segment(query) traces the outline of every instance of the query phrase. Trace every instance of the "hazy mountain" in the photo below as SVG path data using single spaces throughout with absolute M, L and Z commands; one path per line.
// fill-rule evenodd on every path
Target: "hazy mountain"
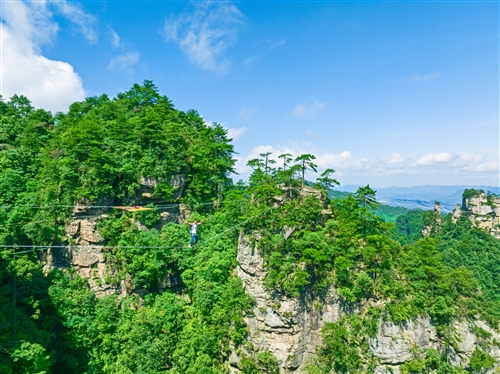
M 500 187 L 496 186 L 491 186 L 481 185 L 477 186 L 465 185 L 454 185 L 450 186 L 440 185 L 420 185 L 422 186 L 400 187 L 392 186 L 394 187 L 381 188 L 373 187 L 377 192 L 377 198 L 381 203 L 393 206 L 399 206 L 413 209 L 417 208 L 424 209 L 432 209 L 435 201 L 441 202 L 442 212 L 450 212 L 455 208 L 456 204 L 461 203 L 462 195 L 463 191 L 468 188 L 480 189 L 486 192 L 500 193 Z M 345 185 L 338 188 L 338 191 L 355 192 L 359 186 L 357 185 Z

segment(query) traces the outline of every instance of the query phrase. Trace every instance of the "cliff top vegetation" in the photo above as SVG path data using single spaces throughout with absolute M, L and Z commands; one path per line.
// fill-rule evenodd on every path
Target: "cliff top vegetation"
M 248 331 L 243 317 L 251 312 L 253 302 L 234 273 L 240 233 L 249 237 L 266 262 L 266 286 L 284 295 L 320 304 L 325 290 L 335 286 L 345 305 L 355 308 L 375 302 L 360 319 L 343 320 L 324 329 L 325 342 L 347 349 L 342 357 L 326 349 L 320 352 L 318 364 L 312 371 L 362 372 L 367 340 L 381 318 L 399 323 L 421 316 L 429 316 L 448 345 L 454 345 L 452 322 L 458 318 L 480 318 L 497 327 L 500 316 L 500 289 L 496 281 L 500 273 L 500 241 L 471 226 L 465 217 L 453 224 L 450 216 L 442 218 L 431 212 L 411 211 L 398 217 L 394 223 L 384 221 L 377 212 L 376 192 L 367 185 L 346 196 L 328 198 L 327 191 L 338 184 L 331 169 L 320 174 L 314 189 L 306 186 L 305 171 L 317 169 L 314 155 L 278 155 L 282 163 L 274 165 L 267 152 L 248 163 L 254 169 L 247 183 L 233 183 L 229 177 L 234 170 L 234 149 L 225 129 L 218 124 L 206 124 L 196 111 L 181 112 L 148 80 L 113 98 L 103 95 L 72 104 L 68 112 L 55 114 L 32 107 L 28 99 L 18 95 L 0 103 L 0 244 L 6 246 L 0 253 L 0 372 L 117 373 L 225 373 L 230 347 L 245 345 Z M 112 295 L 98 299 L 85 280 L 70 270 L 56 270 L 44 275 L 41 261 L 50 246 L 68 246 L 65 228 L 72 219 L 74 205 L 99 205 L 98 201 L 107 201 L 107 213 L 97 222 L 104 257 L 116 271 L 103 281 L 114 286 L 129 279 L 136 289 L 146 290 L 144 297 Z M 141 200 L 141 179 L 155 180 L 150 201 L 186 205 L 194 218 L 201 219 L 199 247 L 188 248 L 189 231 L 176 221 L 161 225 L 161 207 L 151 203 L 152 211 L 132 212 L 112 208 Z M 244 373 L 278 373 L 277 360 L 268 352 L 256 352 L 243 361 Z M 164 280 L 173 274 L 181 280 L 177 288 L 165 289 Z M 423 226 L 432 226 L 429 237 L 422 238 Z M 26 252 L 14 246 L 43 246 Z M 356 343 L 353 351 L 340 340 Z M 67 250 L 53 247 L 52 253 Z

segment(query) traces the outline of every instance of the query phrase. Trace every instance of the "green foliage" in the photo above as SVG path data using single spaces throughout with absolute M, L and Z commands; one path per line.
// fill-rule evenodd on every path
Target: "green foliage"
M 402 374 L 419 374 L 423 372 L 424 366 L 424 362 L 420 360 L 415 359 L 410 361 L 406 362 L 402 365 L 401 366 L 400 370 Z
M 155 245 L 161 248 L 116 248 L 109 256 L 123 273 L 131 274 L 134 287 L 150 289 L 145 305 L 140 306 L 137 299 L 130 297 L 119 300 L 114 296 L 96 299 L 87 287 L 86 281 L 80 278 L 71 281 L 61 273 L 51 287 L 51 296 L 66 327 L 70 330 L 73 343 L 87 352 L 92 370 L 105 373 L 121 372 L 140 373 L 157 373 L 167 368 L 173 373 L 223 372 L 221 357 L 227 354 L 230 341 L 237 344 L 242 342 L 247 332 L 242 320 L 243 312 L 251 307 L 251 302 L 245 294 L 241 282 L 230 275 L 235 265 L 236 250 L 235 243 L 236 232 L 228 233 L 229 237 L 214 240 L 201 246 L 199 251 L 194 252 L 185 246 L 179 245 L 188 241 L 188 231 L 180 225 L 170 224 L 163 227 L 161 233 L 153 229 L 147 232 L 137 232 L 133 225 L 116 229 L 116 225 L 125 223 L 127 219 L 119 218 L 102 227 L 102 235 L 112 243 L 120 244 L 122 240 L 131 240 L 134 245 Z M 209 226 L 200 226 L 201 239 L 211 237 L 228 225 L 228 214 L 216 213 L 211 216 Z M 161 289 L 163 280 L 172 277 L 179 273 L 186 298 Z M 265 359 L 256 357 L 257 364 L 267 365 Z
M 449 217 L 444 221 L 439 235 L 435 236 L 438 243 L 438 249 L 441 254 L 444 263 L 453 268 L 466 267 L 474 276 L 478 281 L 483 293 L 488 300 L 496 303 L 500 302 L 500 285 L 498 281 L 500 274 L 500 241 L 480 229 L 475 229 L 471 228 L 470 221 L 465 217 L 460 219 L 454 225 Z
M 85 198 L 91 200 L 101 196 L 114 196 L 123 201 L 136 193 L 140 177 L 154 178 L 157 182 L 155 193 L 168 197 L 173 192 L 172 185 L 176 177 L 186 178 L 187 184 L 185 195 L 194 202 L 216 197 L 220 188 L 229 182 L 227 175 L 231 170 L 234 162 L 232 158 L 233 148 L 228 143 L 227 132 L 219 125 L 207 126 L 195 111 L 183 113 L 175 109 L 167 97 L 160 95 L 151 81 L 145 81 L 142 86 L 135 84 L 132 89 L 112 100 L 105 96 L 89 98 L 82 102 L 72 104 L 68 113 L 59 116 L 52 140 L 46 148 L 41 176 L 47 187 L 45 193 L 46 198 L 57 197 L 63 201 Z
M 398 236 L 401 238 L 402 243 L 407 244 L 414 243 L 422 238 L 422 232 L 424 225 L 424 217 L 423 219 L 424 212 L 421 210 L 410 210 L 407 214 L 398 216 L 395 221 Z
M 380 205 L 376 207 L 375 214 L 381 217 L 384 221 L 389 222 L 396 223 L 397 219 L 401 216 L 403 216 L 411 211 L 414 211 L 403 207 L 397 207 L 386 205 Z
M 331 168 L 327 169 L 322 173 L 320 178 L 317 178 L 317 185 L 327 191 L 331 189 L 336 185 L 340 185 L 340 183 L 335 179 L 330 176 L 336 171 Z
M 72 274 L 53 273 L 44 277 L 35 255 L 12 256 L 8 250 L 2 250 L 0 297 L 0 372 L 52 372 L 56 366 L 59 373 L 104 372 L 156 373 L 168 369 L 181 373 L 217 372 L 221 370 L 221 358 L 227 352 L 229 341 L 240 342 L 247 333 L 241 315 L 251 305 L 239 281 L 229 275 L 235 265 L 235 231 L 215 241 L 196 254 L 183 248 L 188 240 L 188 230 L 178 225 L 166 225 L 161 232 L 156 229 L 160 216 L 157 210 L 134 212 L 111 211 L 106 219 L 100 219 L 98 227 L 107 245 L 158 247 L 163 248 L 115 248 L 104 253 L 109 265 L 117 269 L 116 277 L 106 279 L 114 285 L 130 274 L 135 287 L 152 291 L 142 306 L 130 296 L 119 300 L 113 296 L 97 299 L 85 281 Z M 233 171 L 233 149 L 227 138 L 227 132 L 218 123 L 208 127 L 195 111 L 179 112 L 148 80 L 113 99 L 103 95 L 72 104 L 69 111 L 54 118 L 49 112 L 34 109 L 26 98 L 15 96 L 6 103 L 0 101 L 0 244 L 57 244 L 64 240 L 63 229 L 72 210 L 57 205 L 89 204 L 97 198 L 106 197 L 117 205 L 133 203 L 140 194 L 139 183 L 143 177 L 155 182 L 153 196 L 163 201 L 174 200 L 173 194 L 189 204 L 206 203 L 222 197 L 230 183 L 228 174 Z M 212 218 L 212 227 L 200 230 L 202 236 L 220 232 L 238 221 L 241 214 L 233 213 L 238 205 Z M 171 279 L 185 289 L 191 302 L 164 290 L 165 279 Z M 14 273 L 16 278 L 16 309 L 12 300 Z M 149 227 L 149 231 L 139 231 L 137 222 Z M 16 337 L 14 341 L 13 314 L 16 318 Z M 165 245 L 181 247 L 164 250 Z M 32 209 L 31 205 L 41 205 L 42 209 Z
M 283 292 L 298 296 L 305 286 L 312 284 L 315 291 L 327 286 L 327 280 L 331 267 L 330 260 L 332 252 L 327 243 L 327 239 L 321 225 L 321 202 L 316 198 L 311 196 L 303 198 L 298 198 L 288 202 L 281 208 L 276 208 L 269 217 L 259 220 L 252 228 L 261 231 L 262 237 L 259 242 L 259 249 L 263 254 L 266 261 L 268 272 L 265 283 L 271 288 L 276 288 Z M 281 231 L 284 226 L 295 229 L 292 237 L 285 239 Z
M 484 190 L 480 189 L 465 189 L 463 193 L 462 192 L 462 197 L 463 199 L 467 199 L 478 195 L 480 194 L 484 194 Z
M 470 368 L 473 373 L 480 373 L 492 368 L 495 362 L 494 358 L 485 352 L 477 348 L 476 348 L 473 353 L 471 357 L 470 364 Z
M 318 357 L 314 364 L 309 366 L 308 369 L 311 374 L 328 373 L 334 372 L 339 373 L 364 373 L 364 359 L 371 357 L 367 338 L 375 336 L 377 332 L 377 324 L 380 317 L 381 311 L 375 308 L 369 308 L 365 314 L 361 316 L 354 314 L 344 316 L 338 321 L 334 323 L 326 323 L 322 331 L 323 345 L 319 348 Z
M 45 348 L 39 344 L 35 343 L 23 342 L 12 352 L 11 356 L 15 365 L 20 364 L 19 366 L 22 367 L 22 373 L 31 374 L 44 374 L 49 371 L 51 364 L 51 356 L 47 353 Z
M 435 349 L 428 349 L 423 356 L 416 351 L 418 357 L 406 362 L 399 367 L 402 374 L 415 374 L 426 373 L 449 374 L 464 374 L 467 372 L 460 366 L 452 367 L 447 361 L 447 357 L 445 353 L 441 353 Z
M 276 358 L 272 353 L 266 350 L 256 353 L 251 356 L 241 354 L 242 357 L 241 362 L 241 369 L 242 373 L 247 374 L 279 374 L 280 371 L 278 362 Z
M 302 186 L 304 186 L 305 178 L 305 173 L 307 170 L 311 170 L 316 171 L 317 165 L 315 165 L 312 161 L 317 158 L 313 155 L 311 154 L 303 154 L 299 156 L 294 160 L 297 164 L 298 162 L 299 169 L 301 172 L 302 177 L 301 178 L 302 182 Z
M 37 254 L 13 255 L 9 248 L 0 252 L 0 371 L 8 373 L 224 373 L 231 345 L 242 352 L 243 373 L 279 373 L 278 360 L 268 351 L 243 350 L 247 333 L 243 317 L 254 305 L 234 273 L 240 230 L 263 256 L 267 272 L 264 285 L 275 291 L 310 300 L 318 306 L 330 284 L 336 287 L 346 310 L 364 305 L 358 314 L 347 314 L 338 321 L 325 326 L 317 364 L 309 368 L 312 373 L 372 371 L 376 362 L 369 352 L 368 339 L 375 336 L 381 318 L 399 323 L 421 315 L 430 317 L 441 335 L 453 344 L 451 324 L 456 317 L 474 318 L 479 316 L 494 325 L 500 320 L 500 262 L 500 241 L 472 227 L 465 217 L 453 225 L 449 216 L 439 221 L 433 212 L 411 211 L 405 214 L 380 207 L 370 186 L 362 187 L 354 194 L 335 194 L 330 202 L 324 193 L 337 183 L 329 168 L 318 179 L 321 189 L 303 188 L 305 170 L 316 170 L 313 155 L 302 155 L 294 159 L 290 154 L 279 155 L 283 163 L 275 169 L 269 152 L 248 163 L 254 170 L 247 183 L 232 184 L 227 175 L 234 170 L 233 150 L 225 131 L 218 123 L 208 127 L 196 111 L 178 112 L 167 97 L 161 95 L 149 80 L 112 99 L 104 95 L 73 104 L 67 113 L 54 116 L 45 110 L 35 110 L 26 98 L 16 95 L 7 102 L 0 101 L 0 244 L 62 244 L 72 241 L 63 235 L 73 204 L 93 204 L 103 197 L 114 204 L 135 204 L 144 191 L 140 183 L 152 182 L 152 198 L 162 202 L 184 202 L 190 206 L 193 217 L 204 222 L 199 228 L 200 245 L 188 249 L 189 227 L 174 223 L 162 224 L 159 209 L 131 212 L 110 209 L 99 221 L 98 229 L 106 248 L 102 250 L 108 266 L 116 271 L 104 280 L 111 286 L 123 282 L 145 296 L 96 297 L 85 280 L 70 271 L 44 275 Z M 461 368 L 451 368 L 441 352 L 430 350 L 400 367 L 402 372 L 460 373 Z M 491 367 L 491 356 L 484 352 L 489 336 L 485 330 L 476 329 L 480 340 L 469 369 L 476 373 Z M 420 238 L 423 226 L 434 226 L 429 238 Z M 369 307 L 372 300 L 385 307 Z M 384 215 L 392 217 L 392 225 Z

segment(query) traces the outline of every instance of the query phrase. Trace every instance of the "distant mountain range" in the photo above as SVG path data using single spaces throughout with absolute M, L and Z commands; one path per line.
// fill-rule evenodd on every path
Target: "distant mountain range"
M 404 207 L 410 209 L 432 209 L 435 201 L 440 201 L 442 212 L 452 212 L 456 205 L 462 202 L 462 194 L 465 189 L 471 188 L 484 190 L 485 192 L 489 191 L 498 194 L 500 193 L 500 187 L 496 186 L 491 186 L 481 185 L 477 186 L 465 185 L 454 185 L 450 186 L 440 185 L 420 185 L 422 186 L 402 187 L 395 187 L 379 188 L 373 187 L 377 192 L 377 200 L 386 205 Z M 357 185 L 344 185 L 335 190 L 349 192 L 355 192 L 359 186 Z

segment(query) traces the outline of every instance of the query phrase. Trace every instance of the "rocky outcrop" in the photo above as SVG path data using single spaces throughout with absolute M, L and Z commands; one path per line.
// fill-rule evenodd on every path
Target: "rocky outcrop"
M 186 174 L 176 174 L 165 180 L 161 181 L 156 178 L 141 176 L 137 182 L 139 186 L 135 193 L 128 196 L 118 204 L 114 196 L 106 195 L 101 196 L 93 200 L 82 198 L 75 202 L 75 206 L 73 212 L 74 215 L 82 215 L 91 214 L 95 215 L 107 212 L 112 206 L 124 204 L 127 205 L 139 205 L 141 206 L 153 203 L 156 204 L 163 204 L 178 200 L 183 194 L 187 185 Z M 172 195 L 167 197 L 154 194 L 157 185 L 161 183 L 168 184 L 172 187 Z
M 140 187 L 138 191 L 133 195 L 129 196 L 126 200 L 126 204 L 135 205 L 143 205 L 151 203 L 157 203 L 155 204 L 170 202 L 168 201 L 176 200 L 182 196 L 186 187 L 186 174 L 176 174 L 163 181 L 150 177 L 141 177 L 138 182 Z M 155 195 L 154 192 L 159 183 L 164 183 L 169 184 L 173 190 L 172 196 L 165 197 L 160 195 Z
M 76 202 L 72 216 L 66 225 L 63 243 L 67 243 L 66 248 L 57 248 L 46 251 L 43 255 L 44 271 L 48 273 L 54 269 L 72 269 L 80 276 L 87 279 L 92 290 L 99 297 L 114 294 L 124 295 L 131 294 L 143 295 L 149 291 L 135 288 L 129 276 L 125 276 L 125 279 L 117 279 L 118 270 L 107 254 L 98 226 L 99 221 L 104 220 L 110 217 L 109 211 L 115 204 L 114 197 L 102 196 L 95 200 L 82 199 Z M 139 182 L 140 186 L 139 190 L 134 197 L 128 197 L 127 204 L 135 205 L 145 205 L 151 203 L 162 203 L 174 201 L 183 194 L 186 184 L 185 175 L 179 174 L 166 181 L 171 184 L 174 189 L 174 193 L 168 200 L 152 195 L 159 181 L 153 178 L 142 177 Z M 159 230 L 168 222 L 184 223 L 192 212 L 183 204 L 173 204 L 165 207 L 160 214 L 160 220 L 154 227 Z M 159 289 L 176 288 L 182 284 L 180 277 L 175 272 L 160 281 Z M 149 230 L 144 224 L 132 217 L 131 222 L 140 231 Z
M 54 269 L 71 269 L 78 275 L 86 279 L 91 289 L 95 293 L 97 297 L 101 297 L 116 293 L 121 294 L 126 294 L 131 288 L 131 282 L 124 280 L 117 284 L 110 281 L 117 273 L 106 260 L 101 246 L 84 247 L 86 248 L 68 246 L 64 248 L 51 249 L 47 251 L 44 259 L 45 265 L 45 271 L 50 271 Z
M 457 204 L 454 210 L 453 209 L 452 218 L 452 222 L 455 223 L 456 223 L 461 216 L 462 214 L 462 209 L 461 204 Z
M 436 202 L 434 204 L 434 208 L 433 208 L 435 216 L 435 222 L 432 224 L 428 226 L 424 226 L 422 230 L 422 237 L 426 237 L 430 235 L 433 231 L 434 230 L 438 230 L 441 224 L 441 208 L 440 203 Z
M 470 197 L 464 197 L 462 205 L 462 210 L 467 214 L 470 221 L 472 222 L 473 226 L 484 230 L 490 233 L 496 238 L 500 239 L 500 197 L 488 196 L 483 192 L 480 192 L 475 195 Z
M 328 289 L 320 303 L 310 299 L 287 297 L 266 288 L 264 281 L 266 274 L 264 261 L 258 249 L 258 242 L 253 246 L 249 236 L 241 234 L 239 238 L 237 274 L 243 282 L 246 292 L 255 299 L 253 312 L 245 317 L 249 332 L 247 339 L 255 351 L 268 350 L 278 359 L 281 374 L 306 373 L 306 365 L 314 361 L 316 349 L 322 344 L 320 332 L 326 322 L 334 322 L 347 313 L 355 313 L 359 310 L 348 310 L 338 295 L 334 287 Z M 439 338 L 436 329 L 428 318 L 421 317 L 414 321 L 407 321 L 401 325 L 379 320 L 378 333 L 369 342 L 370 351 L 377 362 L 375 373 L 387 373 L 400 374 L 400 365 L 417 358 L 422 358 L 426 350 L 432 348 L 442 351 L 447 350 L 450 364 L 467 366 L 475 349 L 479 346 L 497 360 L 496 368 L 500 368 L 500 346 L 495 342 L 500 342 L 500 334 L 481 321 L 471 322 L 456 322 L 454 328 L 456 337 L 454 347 L 450 347 Z M 240 354 L 247 354 L 243 345 L 237 348 L 233 347 L 229 362 L 232 373 L 240 373 Z M 289 230 L 284 229 L 283 233 L 289 234 Z
M 142 297 L 151 290 L 136 288 L 133 283 L 130 276 L 126 275 L 123 280 L 118 278 L 118 270 L 113 261 L 110 261 L 102 246 L 94 245 L 82 248 L 80 247 L 69 246 L 65 248 L 57 248 L 46 251 L 44 259 L 45 271 L 71 269 L 80 277 L 87 279 L 90 289 L 95 293 L 97 297 L 102 297 L 117 293 L 119 296 L 136 295 Z M 177 288 L 182 285 L 182 281 L 176 271 L 162 279 L 157 290 L 158 291 Z
M 328 301 L 320 311 L 315 309 L 314 303 L 284 296 L 268 290 L 264 285 L 265 271 L 264 262 L 257 249 L 253 248 L 246 236 L 240 234 L 239 243 L 237 275 L 241 278 L 248 294 L 256 300 L 252 316 L 247 316 L 246 320 L 249 330 L 249 340 L 255 349 L 259 351 L 268 349 L 278 359 L 283 373 L 289 373 L 302 372 L 304 364 L 314 353 L 316 348 L 320 342 L 319 332 L 325 321 L 336 321 L 343 313 L 338 296 L 333 288 L 324 298 Z M 233 352 L 230 362 L 233 372 L 238 370 L 239 356 Z
M 500 338 L 500 334 L 481 321 L 468 322 L 464 321 L 457 321 L 453 326 L 455 333 L 455 343 L 453 347 L 447 346 L 439 337 L 435 328 L 428 318 L 420 318 L 415 321 L 408 321 L 403 324 L 398 325 L 388 322 L 379 322 L 379 328 L 376 337 L 370 339 L 370 351 L 378 360 L 379 364 L 374 372 L 379 373 L 390 373 L 399 374 L 401 365 L 414 359 L 423 359 L 427 350 L 432 348 L 442 352 L 446 350 L 449 363 L 454 366 L 460 365 L 466 367 L 469 363 L 475 348 L 480 347 L 497 360 L 495 368 L 500 368 L 500 348 L 495 342 Z M 480 330 L 491 336 L 485 340 L 476 333 Z

